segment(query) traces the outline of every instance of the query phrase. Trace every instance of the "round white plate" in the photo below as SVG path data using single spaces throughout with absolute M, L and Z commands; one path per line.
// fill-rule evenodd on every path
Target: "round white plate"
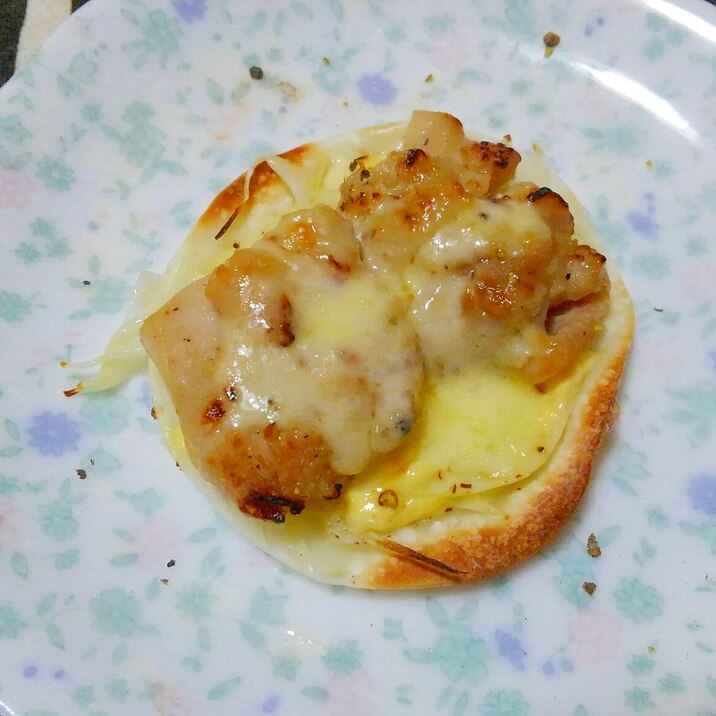
M 716 714 L 716 104 L 716 10 L 705 2 L 660 0 L 452 2 L 448 3 L 339 0 L 242 3 L 225 0 L 92 0 L 61 27 L 34 61 L 0 91 L 0 712 L 29 716 L 125 714 L 279 714 L 504 716 L 630 714 Z M 499 580 L 455 590 L 396 594 L 358 592 L 310 583 L 279 566 L 226 528 L 169 459 L 150 420 L 147 384 L 142 376 L 110 394 L 64 398 L 72 379 L 57 363 L 95 356 L 118 325 L 140 270 L 161 269 L 213 195 L 258 156 L 367 124 L 407 118 L 413 107 L 444 109 L 462 118 L 468 129 L 511 135 L 517 149 L 538 142 L 589 209 L 633 295 L 639 322 L 617 422 L 580 511 L 549 550 Z M 552 56 L 546 59 L 542 37 L 549 30 L 562 36 Z M 594 559 L 585 552 L 589 533 L 595 533 L 603 553 Z M 263 79 L 251 79 L 251 66 L 262 67 Z M 589 597 L 582 583 L 598 585 Z

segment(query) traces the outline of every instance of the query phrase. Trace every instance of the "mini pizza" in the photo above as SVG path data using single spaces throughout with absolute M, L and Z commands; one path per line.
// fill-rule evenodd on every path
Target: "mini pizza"
M 524 158 L 508 145 L 466 138 L 461 122 L 447 113 L 416 111 L 408 123 L 377 126 L 262 159 L 215 198 L 162 276 L 144 276 L 132 314 L 110 343 L 99 374 L 85 385 L 92 390 L 107 388 L 149 361 L 155 412 L 174 460 L 248 539 L 301 573 L 322 581 L 367 588 L 414 588 L 456 584 L 491 577 L 539 551 L 569 519 L 586 488 L 598 446 L 614 418 L 619 380 L 631 340 L 633 320 L 630 298 L 574 195 L 549 171 L 538 149 Z

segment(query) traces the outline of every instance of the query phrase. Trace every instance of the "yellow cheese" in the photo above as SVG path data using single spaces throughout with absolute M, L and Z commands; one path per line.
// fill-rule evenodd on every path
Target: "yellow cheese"
M 583 363 L 580 368 L 546 392 L 541 392 L 518 376 L 494 369 L 478 369 L 468 373 L 448 376 L 426 389 L 421 419 L 403 444 L 354 478 L 344 493 L 344 518 L 350 530 L 360 533 L 371 531 L 387 532 L 421 519 L 440 514 L 446 508 L 469 508 L 474 497 L 533 475 L 548 459 L 560 439 L 569 416 L 573 400 L 582 382 L 587 366 Z

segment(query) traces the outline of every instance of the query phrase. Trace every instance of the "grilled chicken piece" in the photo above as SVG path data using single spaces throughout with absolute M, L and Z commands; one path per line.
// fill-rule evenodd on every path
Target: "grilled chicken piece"
M 460 370 L 465 361 L 486 360 L 520 371 L 536 383 L 542 383 L 569 369 L 594 339 L 608 306 L 609 282 L 602 256 L 574 238 L 574 220 L 564 199 L 550 189 L 512 180 L 521 155 L 505 145 L 467 140 L 458 119 L 442 113 L 415 112 L 406 132 L 403 151 L 394 151 L 378 164 L 367 169 L 361 162 L 341 186 L 340 210 L 355 225 L 368 265 L 399 277 L 412 297 L 412 308 L 427 366 L 438 373 Z
M 381 278 L 368 272 L 360 258 L 360 248 L 350 224 L 331 208 L 321 206 L 286 217 L 251 248 L 240 249 L 208 276 L 188 286 L 145 322 L 140 336 L 175 404 L 190 458 L 206 477 L 227 492 L 248 515 L 280 522 L 302 510 L 308 500 L 336 498 L 348 477 L 360 471 L 376 455 L 396 447 L 415 423 L 424 373 L 417 340 L 404 303 Z

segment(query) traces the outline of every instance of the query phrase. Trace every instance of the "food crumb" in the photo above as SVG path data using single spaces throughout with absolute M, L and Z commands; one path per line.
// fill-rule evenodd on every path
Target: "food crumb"
M 82 480 L 86 479 L 87 475 L 87 473 L 85 469 L 80 468 L 76 470 L 76 473 L 81 480 Z
M 167 578 L 161 578 L 160 581 L 162 584 L 167 585 L 169 584 L 169 579 Z
M 328 66 L 331 64 L 330 59 L 326 57 L 323 57 L 322 60 L 323 65 Z
M 250 67 L 249 72 L 252 79 L 256 80 L 260 80 L 264 78 L 264 73 L 262 68 L 254 65 L 254 66 Z
M 545 50 L 544 57 L 550 57 L 553 53 L 554 48 L 560 44 L 561 39 L 559 35 L 553 32 L 547 32 L 543 37 L 543 42 L 545 46 Z
M 431 73 L 427 75 L 424 81 L 427 83 L 430 83 L 434 81 L 434 75 Z
M 652 646 L 650 644 L 647 648 L 648 653 L 651 654 L 655 653 L 656 649 Z
M 77 394 L 83 390 L 83 385 L 81 381 L 73 388 L 62 391 L 66 398 L 72 397 Z
M 585 581 L 582 586 L 583 590 L 590 596 L 592 596 L 596 590 L 597 586 L 595 583 L 591 582 Z
M 503 136 L 502 142 L 507 145 L 510 145 L 512 142 L 512 138 L 510 134 L 508 133 Z
M 587 552 L 591 557 L 596 558 L 601 555 L 601 550 L 596 537 L 593 533 L 589 535 L 587 543 Z
M 645 165 L 648 170 L 652 170 L 654 168 L 654 164 L 652 160 L 647 160 L 645 163 Z
M 175 559 L 171 558 L 167 563 L 167 567 L 169 568 L 174 567 L 176 563 Z

